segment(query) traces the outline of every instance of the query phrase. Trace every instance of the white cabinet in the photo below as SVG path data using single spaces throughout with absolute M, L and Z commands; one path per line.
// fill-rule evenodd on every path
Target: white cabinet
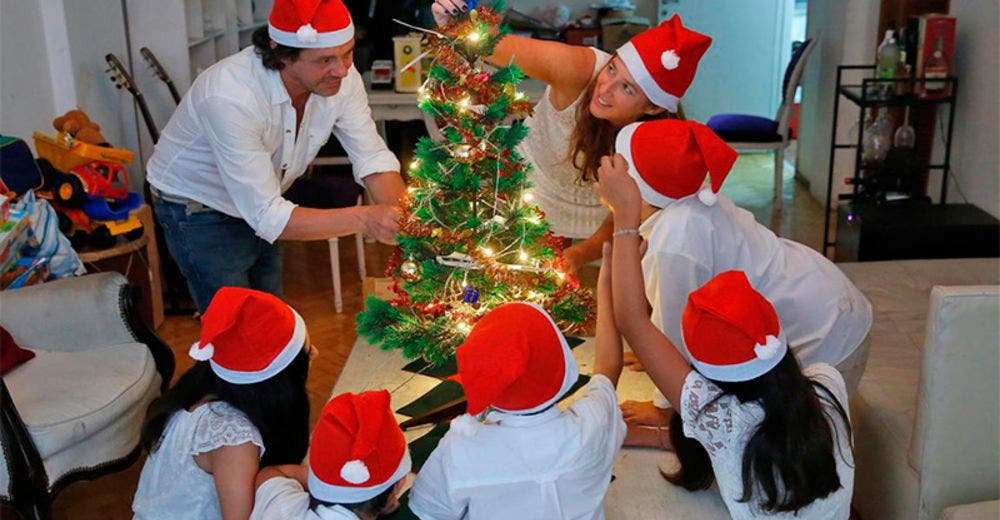
M 149 48 L 158 59 L 182 96 L 198 74 L 216 62 L 251 44 L 251 35 L 255 29 L 265 26 L 274 0 L 125 0 L 128 20 L 128 37 L 130 41 L 132 74 L 136 84 L 146 100 L 155 124 L 161 130 L 166 125 L 176 106 L 166 86 L 153 74 L 140 53 L 141 47 Z M 141 140 L 140 150 L 143 166 L 151 154 L 153 144 L 142 121 L 137 121 Z

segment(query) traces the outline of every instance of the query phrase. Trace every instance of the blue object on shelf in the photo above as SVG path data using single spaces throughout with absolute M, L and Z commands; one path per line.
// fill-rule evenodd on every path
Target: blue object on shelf
M 140 207 L 143 201 L 142 196 L 134 192 L 129 192 L 127 198 L 123 201 L 109 202 L 102 198 L 88 198 L 88 200 L 84 205 L 83 210 L 90 218 L 98 220 L 123 220 L 128 218 L 130 213 Z

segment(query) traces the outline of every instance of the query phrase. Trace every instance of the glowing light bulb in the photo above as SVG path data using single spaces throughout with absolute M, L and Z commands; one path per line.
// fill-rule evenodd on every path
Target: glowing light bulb
M 488 247 L 484 247 L 480 249 L 484 255 L 488 257 L 492 257 L 494 255 L 494 251 L 492 248 Z
M 542 222 L 540 220 L 537 216 L 533 216 L 526 219 L 528 222 L 534 225 L 538 225 Z
M 474 43 L 478 43 L 479 42 L 481 38 L 481 34 L 477 31 L 472 31 L 472 32 L 468 34 L 467 38 L 470 42 Z
M 412 194 L 416 192 L 417 190 L 418 189 L 414 186 L 409 186 L 407 189 L 408 193 Z
M 523 201 L 527 203 L 531 203 L 534 199 L 534 195 L 530 192 L 525 192 L 523 195 Z
M 469 109 L 469 108 L 471 104 L 471 99 L 468 97 L 462 99 L 459 103 L 459 108 L 464 111 Z
M 521 261 L 526 261 L 529 259 L 529 255 L 523 250 L 520 250 L 519 257 Z
M 566 275 L 565 273 L 560 271 L 556 271 L 557 278 L 561 281 L 565 279 Z
M 467 334 L 471 331 L 471 327 L 468 323 L 463 321 L 463 322 L 458 322 L 457 327 L 461 333 Z
M 525 99 L 526 97 L 524 93 L 522 92 L 516 92 L 513 98 L 517 101 L 521 101 Z
M 413 160 L 409 165 L 410 170 L 415 170 L 419 168 L 420 166 L 420 161 L 418 160 Z

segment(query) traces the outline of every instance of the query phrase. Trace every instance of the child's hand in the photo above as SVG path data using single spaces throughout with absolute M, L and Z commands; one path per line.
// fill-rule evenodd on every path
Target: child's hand
M 464 0 L 435 0 L 432 6 L 432 12 L 436 23 L 439 26 L 445 25 L 451 21 L 452 16 L 459 14 L 461 12 L 466 12 L 469 8 Z
M 602 246 L 602 260 L 599 272 L 598 281 L 597 285 L 599 293 L 606 292 L 610 298 L 611 284 L 612 262 L 612 246 L 611 242 L 604 242 Z
M 642 199 L 637 185 L 628 172 L 628 164 L 625 158 L 620 154 L 615 155 L 602 157 L 598 173 L 599 181 L 595 183 L 595 189 L 605 204 L 609 206 L 615 214 L 616 222 L 621 218 L 627 220 L 626 225 L 638 225 Z

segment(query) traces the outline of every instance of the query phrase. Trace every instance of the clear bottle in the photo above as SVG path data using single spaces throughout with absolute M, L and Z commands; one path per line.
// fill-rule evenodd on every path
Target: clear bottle
M 947 77 L 949 72 L 949 66 L 943 55 L 943 37 L 938 37 L 935 42 L 935 49 L 924 65 L 925 90 L 929 92 L 941 92 L 946 88 L 946 82 L 942 80 Z
M 913 148 L 915 145 L 915 130 L 909 123 L 909 118 L 910 108 L 908 105 L 905 110 L 904 121 L 903 125 L 896 129 L 893 138 L 893 148 Z
M 886 30 L 884 38 L 877 50 L 876 71 L 876 77 L 881 80 L 891 80 L 895 78 L 896 73 L 900 59 L 900 49 L 896 41 L 893 28 Z M 889 81 L 877 83 L 875 91 L 878 98 L 886 98 L 891 97 L 895 90 L 894 84 Z

